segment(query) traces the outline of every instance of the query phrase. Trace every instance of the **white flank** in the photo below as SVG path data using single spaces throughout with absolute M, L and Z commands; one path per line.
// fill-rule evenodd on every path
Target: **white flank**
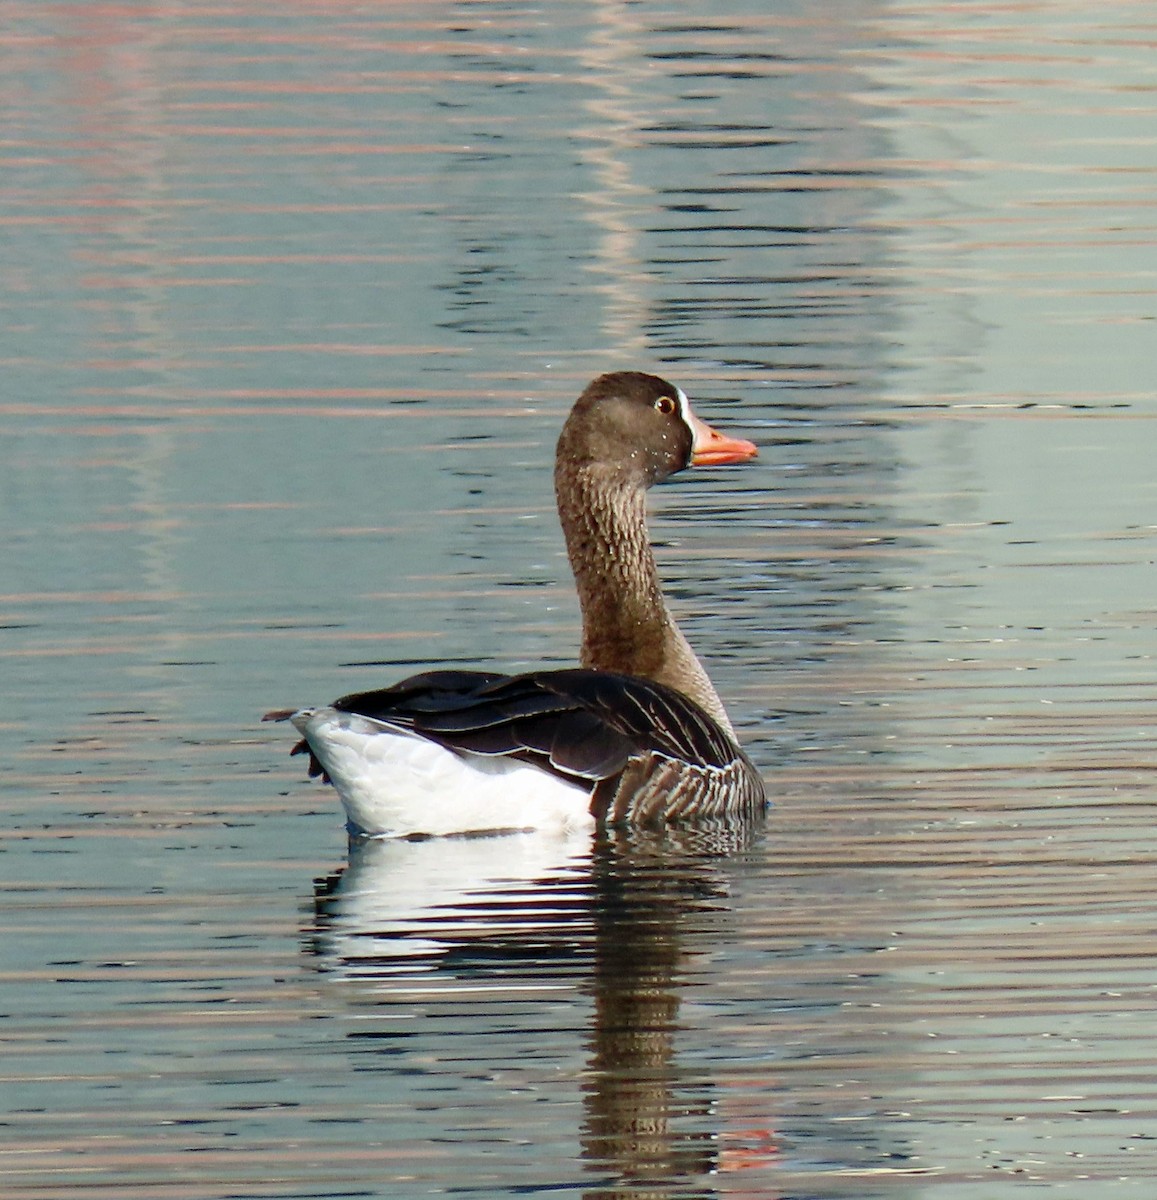
M 325 707 L 299 710 L 290 719 L 306 739 L 334 785 L 352 827 L 369 836 L 443 835 L 504 830 L 541 830 L 557 832 L 586 829 L 594 824 L 588 808 L 591 789 L 570 784 L 532 765 L 504 757 L 451 752 L 415 734 L 357 715 Z

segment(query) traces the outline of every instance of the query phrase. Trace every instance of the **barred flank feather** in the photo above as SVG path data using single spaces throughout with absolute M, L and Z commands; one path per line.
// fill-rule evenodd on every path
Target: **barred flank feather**
M 595 791 L 592 801 L 592 813 L 609 824 L 653 826 L 732 819 L 752 819 L 763 813 L 766 803 L 762 781 L 749 761 L 740 753 L 723 767 L 687 763 L 653 753 L 633 760 L 618 778 L 602 781 Z

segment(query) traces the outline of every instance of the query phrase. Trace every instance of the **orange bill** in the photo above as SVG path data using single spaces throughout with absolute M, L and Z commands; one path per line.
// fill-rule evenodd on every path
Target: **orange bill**
M 757 446 L 747 440 L 722 434 L 708 425 L 692 413 L 688 413 L 688 419 L 693 435 L 691 465 L 718 465 L 745 462 L 758 454 Z

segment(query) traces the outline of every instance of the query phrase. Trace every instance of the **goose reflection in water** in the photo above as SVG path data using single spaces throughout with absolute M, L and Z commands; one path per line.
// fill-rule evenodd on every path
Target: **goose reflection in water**
M 755 837 L 751 826 L 657 834 L 627 830 L 563 839 L 540 834 L 416 841 L 367 841 L 353 846 L 348 868 L 317 883 L 316 922 L 309 943 L 323 971 L 368 988 L 368 1004 L 413 1003 L 416 995 L 451 997 L 463 1007 L 481 990 L 488 995 L 507 987 L 516 999 L 576 991 L 589 997 L 590 1026 L 581 1038 L 586 1060 L 580 1074 L 584 1116 L 578 1134 L 591 1195 L 633 1195 L 666 1196 L 677 1181 L 679 1197 L 716 1195 L 709 1177 L 720 1169 L 724 1120 L 713 1084 L 679 1065 L 675 1037 L 688 958 L 683 938 L 689 923 L 727 919 L 727 885 L 719 857 Z M 485 1040 L 487 1009 L 470 1031 Z M 533 1028 L 524 1032 L 527 1055 L 535 1058 Z

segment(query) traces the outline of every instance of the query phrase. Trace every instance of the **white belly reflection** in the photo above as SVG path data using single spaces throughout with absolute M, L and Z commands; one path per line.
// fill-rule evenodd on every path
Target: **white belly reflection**
M 579 943 L 590 943 L 592 835 L 578 832 L 565 836 L 531 832 L 488 837 L 433 838 L 424 840 L 370 840 L 351 847 L 349 864 L 342 872 L 319 883 L 316 898 L 318 920 L 313 942 L 322 969 L 352 978 L 387 981 L 441 968 L 443 985 L 460 975 L 472 979 L 475 986 L 485 986 L 485 969 L 531 957 L 538 964 L 562 951 L 572 957 Z

